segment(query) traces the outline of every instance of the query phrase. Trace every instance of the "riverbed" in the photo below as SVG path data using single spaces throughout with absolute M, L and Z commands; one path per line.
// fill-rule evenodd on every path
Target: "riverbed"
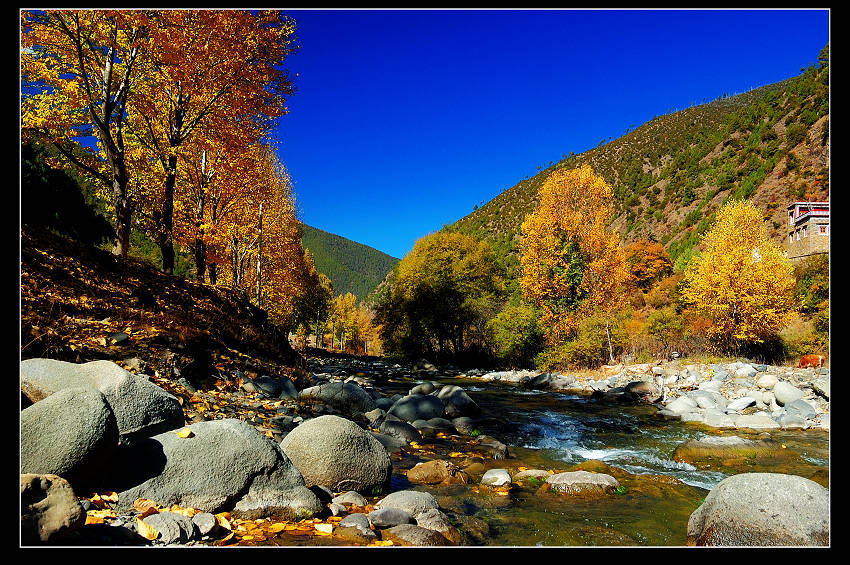
M 624 488 L 616 495 L 584 499 L 541 495 L 536 489 L 519 487 L 502 494 L 464 484 L 445 487 L 406 484 L 402 469 L 397 469 L 394 488 L 413 488 L 433 493 L 447 509 L 484 521 L 490 527 L 483 546 L 686 546 L 687 520 L 712 488 L 724 478 L 740 472 L 770 472 L 796 474 L 828 486 L 829 460 L 829 432 L 824 430 L 716 430 L 659 417 L 657 406 L 611 403 L 589 396 L 523 389 L 509 384 L 482 382 L 476 379 L 427 378 L 439 384 L 459 384 L 495 423 L 480 431 L 497 438 L 509 447 L 506 459 L 486 462 L 486 468 L 564 470 L 585 464 L 614 474 Z M 704 468 L 673 460 L 673 452 L 680 443 L 706 435 L 729 435 L 778 442 L 789 456 Z M 387 383 L 386 391 L 397 389 L 399 393 L 424 380 L 402 379 Z

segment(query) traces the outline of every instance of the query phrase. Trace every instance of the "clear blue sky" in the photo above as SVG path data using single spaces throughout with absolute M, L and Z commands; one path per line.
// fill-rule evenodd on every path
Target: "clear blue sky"
M 571 152 L 580 153 L 662 114 L 798 75 L 801 68 L 813 63 L 829 39 L 829 10 L 663 11 L 437 10 L 286 10 L 296 21 L 300 51 L 286 62 L 298 88 L 280 125 L 281 157 L 294 181 L 300 216 L 305 223 L 373 247 L 401 259 L 417 239 L 459 219 L 545 165 Z

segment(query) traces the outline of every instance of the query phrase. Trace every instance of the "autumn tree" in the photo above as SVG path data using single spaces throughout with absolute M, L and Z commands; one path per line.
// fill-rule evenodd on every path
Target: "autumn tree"
M 718 211 L 716 221 L 701 241 L 701 252 L 688 265 L 683 278 L 683 298 L 692 310 L 709 321 L 708 336 L 718 348 L 725 351 L 738 352 L 743 348 L 763 344 L 774 339 L 794 309 L 792 266 L 779 245 L 767 236 L 763 223 L 763 213 L 750 201 L 732 201 Z
M 356 298 L 351 292 L 339 295 L 334 300 L 330 322 L 333 338 L 337 340 L 339 350 L 344 351 L 348 342 L 356 332 L 357 322 L 357 305 Z
M 479 318 L 478 310 L 500 300 L 504 292 L 504 273 L 489 245 L 466 235 L 454 232 L 440 231 L 421 238 L 397 266 L 388 290 L 378 307 L 378 322 L 384 329 L 382 336 L 385 349 L 407 357 L 429 356 L 442 358 L 457 357 L 465 352 L 472 324 Z
M 673 272 L 673 264 L 669 255 L 661 244 L 643 238 L 625 247 L 623 251 L 625 260 L 629 268 L 630 276 L 629 282 L 644 292 L 648 291 L 652 285 Z
M 588 165 L 579 168 L 555 170 L 540 187 L 537 208 L 527 216 L 521 227 L 521 272 L 520 285 L 526 299 L 539 309 L 547 345 L 551 347 L 562 345 L 576 336 L 581 322 L 593 315 L 603 315 L 610 357 L 614 357 L 609 320 L 622 302 L 621 288 L 629 273 L 620 249 L 618 235 L 606 229 L 612 213 L 612 189 L 606 181 L 593 173 Z
M 21 14 L 21 128 L 23 136 L 52 143 L 70 164 L 99 182 L 109 194 L 115 215 L 115 244 L 112 252 L 125 258 L 129 249 L 131 221 L 135 204 L 129 186 L 130 173 L 126 160 L 126 121 L 141 69 L 149 52 L 150 13 L 145 11 L 91 10 L 53 10 L 37 11 L 23 10 Z M 96 139 L 99 152 L 79 142 L 88 138 Z
M 181 153 L 186 143 L 199 134 L 217 139 L 222 144 L 234 144 L 239 147 L 259 142 L 277 118 L 286 112 L 285 100 L 294 90 L 282 63 L 293 48 L 294 23 L 277 11 L 209 10 L 161 10 L 153 12 L 148 30 L 151 63 L 136 92 L 128 117 L 134 139 L 141 150 L 140 158 L 157 164 L 156 175 L 148 186 L 146 205 L 153 218 L 154 235 L 162 253 L 163 271 L 172 273 L 174 265 L 174 231 L 175 197 Z

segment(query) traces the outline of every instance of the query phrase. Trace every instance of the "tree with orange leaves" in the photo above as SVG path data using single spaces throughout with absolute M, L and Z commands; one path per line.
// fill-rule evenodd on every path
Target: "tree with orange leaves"
M 624 252 L 624 257 L 630 269 L 631 283 L 645 292 L 656 282 L 665 276 L 672 274 L 673 270 L 673 265 L 670 257 L 662 245 L 646 239 L 641 239 L 625 247 Z
M 154 220 L 155 238 L 162 252 L 163 270 L 171 274 L 174 266 L 174 222 L 178 169 L 185 144 L 199 134 L 239 148 L 261 141 L 276 119 L 287 112 L 285 101 L 294 89 L 282 64 L 293 48 L 294 22 L 277 11 L 217 10 L 161 10 L 153 13 L 148 31 L 150 42 L 150 63 L 137 89 L 128 119 L 134 139 L 141 149 L 141 159 L 157 164 L 156 175 L 159 181 L 149 186 L 147 207 Z
M 562 345 L 574 337 L 582 320 L 601 312 L 606 318 L 606 330 L 609 336 L 609 354 L 613 357 L 607 320 L 622 302 L 622 285 L 628 276 L 628 270 L 619 247 L 619 236 L 607 229 L 612 212 L 612 189 L 604 179 L 594 174 L 588 165 L 573 170 L 559 169 L 553 172 L 540 188 L 537 208 L 527 216 L 521 227 L 521 272 L 520 285 L 526 298 L 540 310 L 547 345 L 554 347 Z

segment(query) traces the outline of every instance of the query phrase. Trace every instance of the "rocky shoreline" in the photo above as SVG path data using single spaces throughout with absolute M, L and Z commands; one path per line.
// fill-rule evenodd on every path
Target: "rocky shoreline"
M 309 374 L 299 379 L 300 391 L 290 379 L 238 373 L 222 375 L 223 391 L 204 390 L 185 380 L 180 385 L 143 373 L 144 366 L 133 359 L 124 366 L 138 368 L 138 374 L 107 361 L 78 364 L 35 358 L 21 363 L 22 406 L 21 431 L 22 545 L 209 545 L 267 539 L 268 532 L 318 532 L 339 545 L 480 545 L 486 542 L 487 525 L 444 506 L 431 495 L 407 488 L 391 492 L 393 473 L 402 468 L 411 484 L 467 484 L 504 494 L 518 485 L 552 496 L 607 496 L 621 489 L 616 470 L 592 465 L 557 473 L 540 469 L 508 470 L 497 465 L 509 455 L 506 444 L 480 432 L 483 423 L 493 421 L 459 385 L 441 385 L 428 379 L 448 377 L 499 382 L 526 388 L 589 395 L 601 401 L 656 404 L 660 416 L 722 429 L 829 429 L 829 369 L 792 369 L 739 362 L 713 365 L 666 364 L 607 367 L 605 378 L 526 371 L 466 371 L 424 363 L 405 366 L 374 360 L 315 358 L 308 363 Z M 720 535 L 712 508 L 729 513 L 725 499 L 741 498 L 735 483 L 712 492 L 688 529 L 688 544 L 731 545 L 828 545 L 828 489 L 804 477 L 760 473 L 764 488 L 748 494 L 748 505 L 736 516 L 725 515 L 726 530 Z M 803 509 L 791 504 L 777 509 L 771 498 L 777 480 L 786 493 L 803 492 L 811 502 Z M 754 505 L 769 508 L 780 521 L 755 523 L 747 515 Z M 439 445 L 445 454 L 424 459 L 411 456 L 422 444 Z M 404 393 L 386 394 L 388 381 L 415 383 Z M 763 532 L 745 543 L 740 528 Z M 728 451 L 736 446 L 734 440 L 707 448 Z M 755 447 L 750 440 L 741 439 L 750 454 Z
M 638 398 L 643 402 L 658 405 L 661 416 L 721 429 L 829 429 L 830 372 L 828 368 L 799 368 L 754 364 L 743 361 L 729 363 L 707 364 L 681 364 L 677 362 L 606 367 L 611 375 L 604 378 L 580 378 L 575 375 L 529 371 L 467 372 L 464 376 L 489 381 L 511 383 L 521 387 L 595 396 L 608 401 L 632 401 Z

